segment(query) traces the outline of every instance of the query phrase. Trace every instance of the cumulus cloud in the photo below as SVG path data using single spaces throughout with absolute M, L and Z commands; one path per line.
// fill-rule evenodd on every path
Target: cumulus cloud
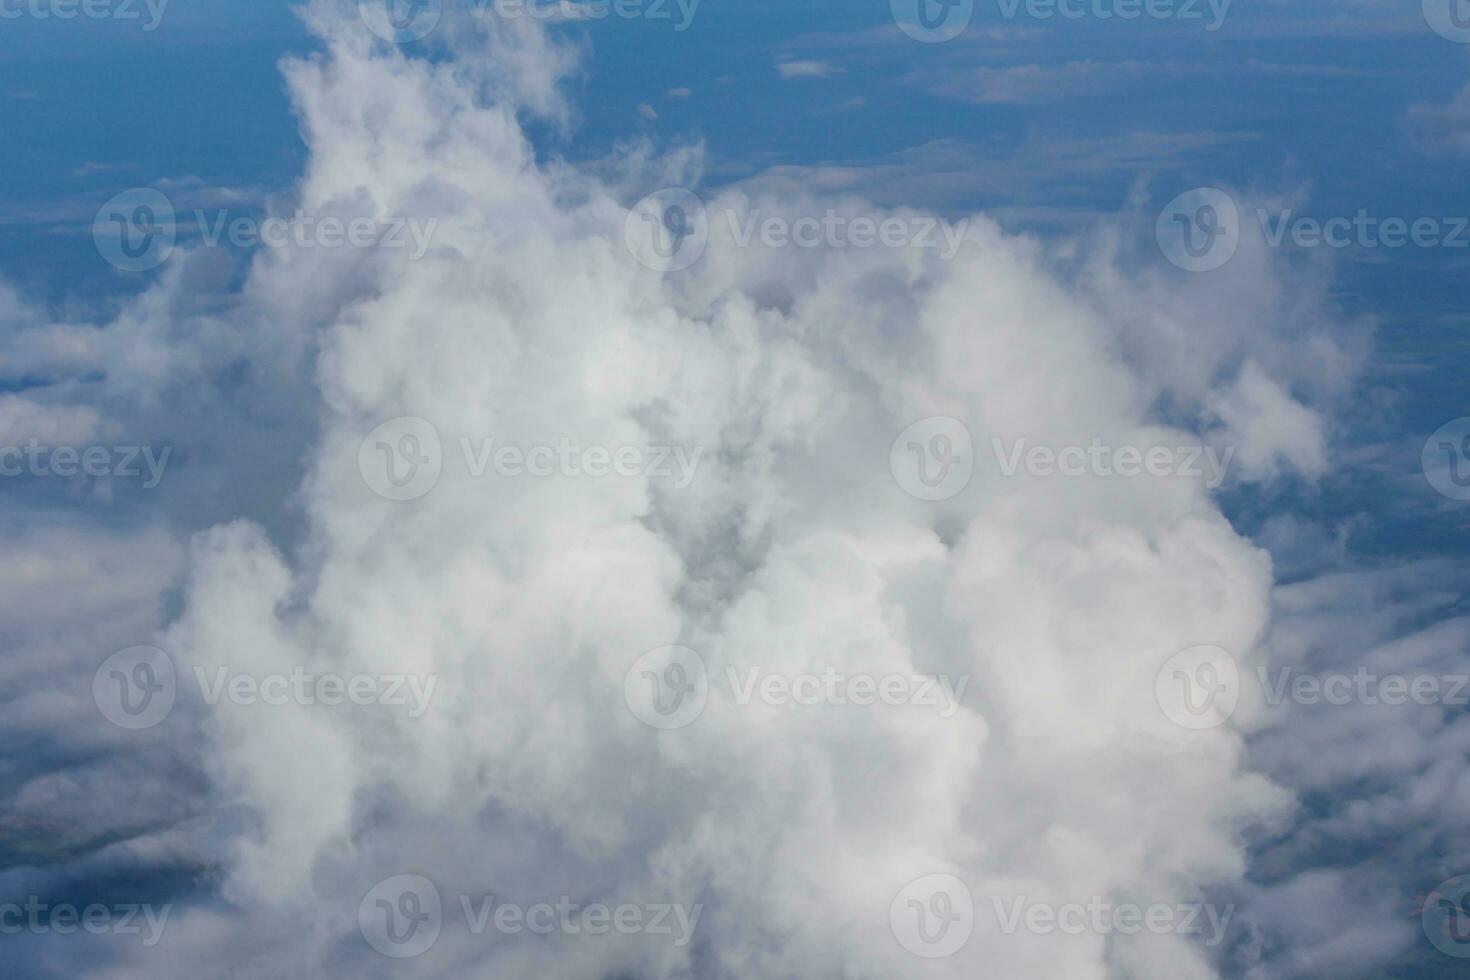
M 1284 468 L 1312 477 L 1321 476 L 1327 465 L 1326 439 L 1321 418 L 1294 400 L 1252 362 L 1245 365 L 1233 386 L 1211 398 L 1208 408 L 1223 424 L 1222 440 L 1237 450 L 1239 460 L 1247 475 L 1253 478 L 1269 477 Z
M 1189 281 L 1133 263 L 1111 229 L 1056 249 L 973 216 L 952 260 L 922 246 L 789 248 L 741 238 L 728 213 L 923 219 L 922 214 L 757 182 L 705 194 L 709 242 L 699 263 L 665 275 L 640 265 L 625 244 L 634 199 L 666 185 L 700 186 L 699 152 L 649 159 L 639 147 L 611 179 L 535 154 L 521 114 L 570 121 L 560 87 L 576 59 L 533 25 L 493 25 L 487 37 L 446 10 L 442 58 L 409 58 L 321 0 L 309 9 L 323 51 L 284 66 L 310 152 L 295 203 L 318 213 L 435 216 L 433 247 L 418 261 L 359 249 L 263 252 L 222 308 L 207 258 L 193 251 L 103 330 L 55 325 L 13 298 L 27 362 L 70 373 L 43 424 L 95 425 L 97 403 L 137 430 L 196 439 L 208 464 L 165 499 L 171 518 L 134 537 L 94 529 L 97 539 L 148 558 L 120 595 L 103 590 L 73 625 L 57 624 L 9 667 L 15 691 L 62 640 L 83 683 L 107 650 L 156 641 L 181 673 L 404 675 L 437 681 L 432 708 L 188 703 L 133 744 L 171 760 L 140 826 L 115 830 L 125 868 L 178 864 L 217 877 L 218 887 L 186 898 L 166 942 L 151 952 L 108 938 L 67 945 L 32 940 L 34 963 L 107 958 L 112 977 L 193 976 L 220 954 L 244 971 L 357 977 L 383 963 L 359 932 L 358 906 L 381 880 L 412 873 L 434 881 L 449 914 L 433 948 L 394 965 L 412 976 L 690 977 L 913 976 L 1218 977 L 1220 954 L 1186 935 L 1010 933 L 994 910 L 1016 903 L 1085 904 L 1099 897 L 1173 906 L 1246 890 L 1248 830 L 1286 820 L 1290 793 L 1249 767 L 1247 733 L 1274 720 L 1254 701 L 1229 725 L 1191 732 L 1159 710 L 1154 677 L 1172 654 L 1205 643 L 1228 649 L 1247 671 L 1273 654 L 1271 558 L 1232 528 L 1200 477 L 1089 473 L 1067 480 L 991 464 L 991 445 L 1160 447 L 1221 438 L 1240 449 L 1242 481 L 1322 472 L 1328 411 L 1356 366 L 1356 336 L 1337 342 L 1316 280 L 1286 285 L 1251 242 L 1219 277 Z M 700 912 L 686 945 L 627 935 L 475 936 L 457 916 L 460 897 L 492 894 L 520 902 L 674 903 Z M 958 711 L 741 703 L 717 680 L 749 673 L 966 677 Z M 686 486 L 654 474 L 476 474 L 464 445 L 678 448 L 701 463 Z M 911 882 L 938 873 L 963 879 L 975 898 L 974 937 L 949 959 L 920 960 L 893 935 L 889 910 Z M 915 421 L 958 419 L 975 441 L 977 465 L 967 488 L 943 502 L 917 499 L 893 473 L 893 442 Z M 704 711 L 686 727 L 658 731 L 630 708 L 625 683 L 642 656 L 673 644 L 697 652 L 709 683 Z M 125 756 L 112 768 L 32 773 L 15 794 L 17 813 L 72 812 L 141 795 Z M 30 542 L 10 613 L 18 622 L 67 570 L 46 563 L 67 541 Z M 376 492 L 368 467 L 434 452 L 437 482 L 407 501 Z M 27 697 L 19 725 L 40 734 L 86 711 L 74 696 Z M 1344 882 L 1305 880 L 1264 893 L 1284 905 L 1342 895 Z M 225 451 L 163 416 L 196 403 Z M 410 416 L 416 441 L 369 435 Z M 233 496 L 188 508 L 183 498 L 238 484 Z M 1284 749 L 1267 771 L 1299 782 Z M 86 366 L 117 362 L 98 392 Z M 100 842 L 77 842 L 71 860 L 96 859 Z M 11 414 L 40 427 L 31 399 Z M 1307 943 L 1332 939 L 1304 921 Z
M 1252 749 L 1252 767 L 1296 789 L 1306 802 L 1258 846 L 1244 923 L 1262 942 L 1239 950 L 1239 975 L 1257 977 L 1357 974 L 1382 963 L 1413 964 L 1430 976 L 1444 958 L 1425 945 L 1418 918 L 1426 896 L 1443 880 L 1459 875 L 1470 856 L 1470 836 L 1457 816 L 1470 790 L 1463 764 L 1470 727 L 1465 715 L 1464 651 L 1470 640 L 1470 623 L 1456 607 L 1463 590 L 1463 568 L 1438 560 L 1325 574 L 1278 588 L 1273 625 L 1266 641 L 1270 668 L 1253 681 L 1276 701 Z M 1314 679 L 1324 694 L 1291 695 Z M 1395 695 L 1394 678 L 1405 684 L 1406 696 Z
M 444 678 L 441 701 L 423 719 L 298 713 L 267 726 L 243 712 L 215 715 L 210 763 L 222 795 L 256 815 L 254 832 L 235 842 L 226 895 L 245 906 L 347 909 L 378 878 L 417 868 L 448 893 L 564 891 L 704 905 L 703 930 L 690 948 L 611 943 L 593 962 L 574 940 L 487 949 L 456 933 L 421 959 L 427 974 L 478 961 L 569 976 L 832 973 L 870 962 L 908 973 L 914 962 L 886 929 L 890 902 L 907 881 L 938 870 L 960 874 L 984 897 L 1088 896 L 1125 890 L 1182 902 L 1241 869 L 1239 824 L 1276 808 L 1281 794 L 1240 770 L 1241 738 L 1230 730 L 1195 738 L 1150 709 L 1152 670 L 1169 654 L 1209 636 L 1249 657 L 1264 628 L 1271 576 L 1265 557 L 1231 531 L 1197 481 L 1059 485 L 983 472 L 967 495 L 937 508 L 908 497 L 889 475 L 888 444 L 910 422 L 937 413 L 967 419 L 977 433 L 1058 442 L 1159 440 L 1130 369 L 1108 346 L 1097 314 L 1051 278 L 1034 249 L 980 220 L 952 265 L 918 249 L 793 255 L 737 245 L 718 221 L 705 259 L 682 277 L 652 275 L 620 247 L 625 210 L 593 181 L 537 167 L 504 102 L 486 101 L 445 66 L 372 55 L 332 36 L 326 61 L 289 70 L 307 131 L 320 134 L 304 193 L 322 204 L 366 185 L 376 208 L 445 215 L 433 254 L 387 274 L 373 297 L 343 312 L 321 337 L 322 436 L 303 489 L 317 560 L 308 580 L 247 525 L 213 531 L 194 546 L 186 610 L 166 640 L 182 656 L 267 671 L 318 658 L 348 673 L 397 669 Z M 715 695 L 696 725 L 659 735 L 633 717 L 621 696 L 625 673 L 645 651 L 676 642 L 698 651 L 709 669 L 973 674 L 975 696 L 957 716 L 751 709 Z M 510 444 L 673 445 L 703 449 L 705 469 L 683 490 L 649 479 L 481 482 L 449 463 L 433 492 L 406 505 L 374 497 L 357 468 L 361 441 L 378 423 L 400 415 L 430 420 L 446 448 L 486 434 Z M 1083 977 L 1160 956 L 1147 941 L 1009 942 L 990 934 L 939 970 L 966 976 L 983 963 Z M 1207 961 L 1180 937 L 1161 943 L 1203 977 Z M 710 211 L 756 205 L 734 192 L 710 201 Z M 496 842 L 479 854 L 463 852 L 471 828 Z M 392 92 L 392 114 L 363 110 Z M 379 159 L 370 174 L 346 161 Z

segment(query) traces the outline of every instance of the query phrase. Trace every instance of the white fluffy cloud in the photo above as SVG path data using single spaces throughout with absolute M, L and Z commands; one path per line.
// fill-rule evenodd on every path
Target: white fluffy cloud
M 1325 435 L 1318 408 L 1341 393 L 1302 367 L 1302 349 L 1345 369 L 1356 355 L 1332 339 L 1312 282 L 1293 294 L 1250 247 L 1212 284 L 1124 270 L 1106 235 L 1067 256 L 974 217 L 953 261 L 922 248 L 744 248 L 722 220 L 697 266 L 665 277 L 639 265 L 623 245 L 630 186 L 698 183 L 698 153 L 623 162 L 617 187 L 566 164 L 537 162 L 518 113 L 570 119 L 556 84 L 576 63 L 535 29 L 445 22 L 443 57 L 414 59 L 378 41 L 333 3 L 310 8 L 324 53 L 284 68 L 311 152 L 298 206 L 320 213 L 433 216 L 439 224 L 421 261 L 352 249 L 262 253 L 225 314 L 186 308 L 206 260 L 194 255 L 96 337 L 35 323 L 28 348 L 39 363 L 85 364 L 96 346 L 116 365 L 104 395 L 134 425 L 159 426 L 158 394 L 240 362 L 253 374 L 255 405 L 221 384 L 204 410 L 230 445 L 192 488 L 246 479 L 265 498 L 290 477 L 294 510 L 239 506 L 247 521 L 195 510 L 177 616 L 140 618 L 132 633 L 171 652 L 187 685 L 194 672 L 406 674 L 438 680 L 433 707 L 420 717 L 386 707 L 191 705 L 150 737 L 176 736 L 214 814 L 206 858 L 195 836 L 177 846 L 222 875 L 217 893 L 188 907 L 159 951 L 109 943 L 110 977 L 192 975 L 220 949 L 245 971 L 311 964 L 313 975 L 356 976 L 380 961 L 358 933 L 357 905 L 379 880 L 411 872 L 435 881 L 454 920 L 460 895 L 702 906 L 689 945 L 643 936 L 474 936 L 453 920 L 430 951 L 399 964 L 404 975 L 599 978 L 902 976 L 1216 977 L 1213 952 L 1188 935 L 1006 934 L 996 902 L 1182 904 L 1241 885 L 1247 830 L 1286 812 L 1288 794 L 1245 766 L 1249 705 L 1235 726 L 1187 732 L 1154 703 L 1154 673 L 1177 650 L 1214 643 L 1248 666 L 1262 662 L 1272 600 L 1271 559 L 1230 527 L 1200 479 L 1012 476 L 980 464 L 966 491 L 940 504 L 914 499 L 890 473 L 889 447 L 909 424 L 933 415 L 963 419 L 983 453 L 992 440 L 1150 447 L 1221 439 L 1239 447 L 1243 479 L 1323 470 Z M 748 671 L 968 677 L 961 710 L 739 704 L 717 679 Z M 473 476 L 459 448 L 491 437 L 498 446 L 679 447 L 702 461 L 687 487 L 651 476 Z M 890 905 L 909 881 L 940 872 L 965 880 L 976 899 L 974 937 L 950 959 L 918 959 L 889 930 Z M 674 643 L 698 651 L 711 677 L 708 705 L 694 724 L 660 733 L 625 703 L 624 677 L 645 652 Z M 430 493 L 397 503 L 371 492 L 359 465 L 365 437 L 406 415 L 428 421 L 440 439 L 443 473 Z M 751 186 L 708 195 L 708 213 L 873 214 L 870 205 Z M 135 603 L 153 608 L 171 588 L 178 547 L 161 533 Z M 19 799 L 33 809 L 63 793 L 42 776 Z M 48 422 L 90 419 L 81 391 Z

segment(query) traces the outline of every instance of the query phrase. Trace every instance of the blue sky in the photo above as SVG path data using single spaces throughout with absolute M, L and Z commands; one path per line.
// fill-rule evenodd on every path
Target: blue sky
M 771 166 L 867 163 L 947 140 L 1004 172 L 1005 180 L 934 190 L 932 206 L 994 209 L 1026 205 L 1117 211 L 1140 178 L 1168 191 L 1210 181 L 1283 193 L 1309 187 L 1314 208 L 1416 214 L 1466 208 L 1455 154 L 1430 152 L 1436 135 L 1410 122 L 1414 105 L 1448 102 L 1470 77 L 1466 49 L 1431 32 L 1413 5 L 1234 3 L 1215 32 L 1206 22 L 1067 20 L 1004 16 L 995 0 L 980 4 L 968 31 L 947 44 L 917 44 L 895 31 L 887 4 L 801 2 L 783 5 L 704 1 L 682 33 L 672 21 L 606 19 L 581 30 L 592 50 L 580 81 L 575 129 L 546 149 L 578 159 L 603 153 L 638 125 L 665 141 L 704 140 L 719 181 Z M 304 155 L 277 66 L 280 56 L 312 49 L 305 29 L 283 1 L 247 5 L 175 1 L 150 33 L 137 21 L 19 20 L 6 24 L 0 123 L 21 138 L 6 145 L 4 207 L 10 221 L 40 222 L 113 190 L 164 178 L 195 178 L 212 187 L 286 188 Z M 1055 149 L 1093 141 L 1111 149 L 1057 174 Z M 821 74 L 786 78 L 776 68 L 781 61 L 818 63 Z M 637 105 L 656 108 L 658 121 L 639 120 Z
M 682 32 L 677 20 L 610 19 L 564 30 L 585 45 L 570 129 L 533 128 L 542 156 L 596 161 L 637 132 L 666 147 L 697 142 L 707 147 L 706 187 L 716 187 L 776 168 L 845 168 L 882 174 L 861 187 L 882 203 L 926 207 L 951 216 L 982 209 L 1015 230 L 1068 231 L 1101 215 L 1131 213 L 1131 231 L 1147 246 L 1155 207 L 1187 188 L 1218 185 L 1293 203 L 1299 215 L 1451 216 L 1470 214 L 1470 188 L 1463 179 L 1466 118 L 1433 116 L 1470 83 L 1470 48 L 1435 34 L 1414 4 L 1235 2 L 1218 16 L 1201 2 L 1198 20 L 1042 19 L 982 1 L 965 32 L 947 43 L 918 44 L 896 30 L 888 3 L 806 2 L 775 4 L 703 0 Z M 250 4 L 174 0 L 152 31 L 140 20 L 15 19 L 0 37 L 0 127 L 17 136 L 0 147 L 0 217 L 6 228 L 0 247 L 8 279 L 57 304 L 101 301 L 141 289 L 148 278 L 119 274 L 99 259 L 89 237 L 94 209 L 118 190 L 160 182 L 201 203 L 225 193 L 241 208 L 290 191 L 307 154 L 278 68 L 281 58 L 315 49 L 301 18 L 282 0 Z M 1445 349 L 1461 321 L 1470 249 L 1348 249 L 1337 256 L 1332 291 L 1344 310 L 1380 318 L 1386 384 L 1406 399 L 1400 424 L 1413 433 L 1464 408 Z M 1454 551 L 1463 545 L 1456 520 L 1427 535 L 1406 527 L 1419 548 Z M 1350 494 L 1308 501 L 1341 519 L 1362 504 Z M 1445 382 L 1402 389 L 1399 358 Z M 806 63 L 808 72 L 782 73 L 788 63 Z

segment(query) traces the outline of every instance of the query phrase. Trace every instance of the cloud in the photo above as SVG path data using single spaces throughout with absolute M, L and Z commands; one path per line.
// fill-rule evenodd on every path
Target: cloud
M 776 67 L 781 76 L 786 79 L 801 78 L 817 78 L 828 77 L 837 71 L 830 64 L 822 61 L 806 60 L 778 62 Z
M 1367 71 L 1331 65 L 1279 64 L 1252 59 L 1239 64 L 1215 65 L 1204 62 L 1152 62 L 1133 60 L 1109 61 L 1088 59 L 1054 63 L 1030 63 L 999 67 L 982 66 L 938 71 L 927 68 L 911 75 L 937 94 L 980 104 L 1036 105 L 1068 98 L 1093 98 L 1111 96 L 1144 86 L 1157 85 L 1166 80 L 1178 85 L 1202 78 L 1239 78 L 1243 76 L 1279 76 L 1339 78 L 1373 74 Z
M 1444 959 L 1426 946 L 1417 921 L 1423 896 L 1445 879 L 1460 874 L 1470 851 L 1470 837 L 1453 815 L 1470 790 L 1459 760 L 1466 751 L 1470 728 L 1455 695 L 1463 698 L 1464 656 L 1470 624 L 1455 608 L 1464 583 L 1464 568 L 1437 560 L 1324 574 L 1277 588 L 1265 686 L 1287 691 L 1303 680 L 1343 678 L 1349 689 L 1368 679 L 1368 697 L 1287 699 L 1271 709 L 1271 719 L 1252 746 L 1252 765 L 1279 782 L 1295 786 L 1312 805 L 1294 810 L 1288 823 L 1261 842 L 1248 902 L 1248 923 L 1278 956 L 1245 958 L 1238 968 L 1269 976 L 1356 972 L 1384 963 L 1411 964 L 1428 974 Z M 1439 682 L 1444 703 L 1386 703 L 1377 681 L 1396 677 Z
M 73 177 L 80 178 L 87 178 L 98 174 L 111 172 L 119 169 L 118 165 L 93 161 L 87 161 L 74 168 L 71 172 Z
M 825 194 L 854 196 L 888 206 L 914 206 L 950 214 L 985 206 L 998 218 L 1021 217 L 1051 228 L 1060 225 L 1071 231 L 1094 226 L 1109 216 L 1099 209 L 1099 200 L 1123 200 L 1141 172 L 1164 175 L 1185 168 L 1223 147 L 1260 140 L 1258 133 L 1197 131 L 1170 133 L 1135 131 L 1120 135 L 1095 138 L 1051 138 L 1035 135 L 1013 144 L 994 140 L 977 146 L 956 140 L 937 140 L 884 156 L 833 161 L 809 165 L 778 164 L 752 171 L 752 164 L 726 163 L 722 177 L 739 176 L 745 186 L 788 195 L 810 188 Z
M 158 282 L 100 326 L 59 323 L 15 294 L 3 294 L 8 370 L 56 380 L 11 408 L 23 428 L 100 425 L 189 446 L 196 464 L 125 532 L 92 526 L 21 539 L 0 597 L 21 652 L 7 662 L 8 725 L 36 744 L 72 732 L 86 765 L 37 759 L 16 789 L 9 847 L 141 872 L 183 866 L 211 883 L 204 893 L 155 884 L 181 904 L 163 957 L 111 937 L 27 938 L 24 965 L 71 976 L 102 962 L 116 977 L 190 977 L 223 960 L 244 972 L 359 976 L 383 964 L 359 933 L 358 906 L 380 880 L 411 872 L 431 878 L 455 912 L 461 896 L 698 905 L 700 921 L 689 946 L 624 935 L 475 936 L 460 919 L 403 971 L 418 976 L 682 977 L 913 976 L 1213 977 L 1230 973 L 1187 935 L 1008 935 L 992 918 L 996 902 L 1084 903 L 1105 895 L 1175 905 L 1218 893 L 1257 893 L 1260 921 L 1294 932 L 1314 965 L 1366 954 L 1293 910 L 1303 903 L 1350 900 L 1355 877 L 1304 877 L 1298 860 L 1277 886 L 1247 880 L 1249 832 L 1294 819 L 1285 787 L 1312 784 L 1292 750 L 1247 738 L 1276 721 L 1257 703 L 1222 728 L 1191 732 L 1169 722 L 1155 701 L 1156 672 L 1173 653 L 1206 641 L 1231 650 L 1248 671 L 1326 629 L 1271 618 L 1313 596 L 1275 587 L 1269 556 L 1230 525 L 1200 479 L 1058 479 L 978 465 L 965 491 L 941 503 L 917 499 L 892 472 L 894 443 L 913 422 L 942 415 L 964 421 L 976 444 L 1187 446 L 1220 429 L 1241 448 L 1243 482 L 1322 472 L 1328 425 L 1360 364 L 1361 326 L 1336 317 L 1324 278 L 1280 270 L 1255 240 L 1216 276 L 1184 277 L 1130 247 L 1117 222 L 1058 242 L 1011 234 L 977 214 L 951 262 L 924 248 L 741 246 L 735 214 L 924 219 L 923 213 L 865 199 L 872 178 L 856 166 L 776 173 L 704 194 L 710 240 L 699 263 L 667 276 L 640 265 L 627 248 L 631 204 L 649 190 L 702 184 L 698 150 L 655 158 L 641 145 L 597 174 L 536 153 L 521 117 L 571 118 L 560 83 L 578 69 L 570 54 L 535 32 L 497 24 L 484 39 L 446 13 L 445 50 L 421 59 L 372 43 L 336 5 L 318 0 L 308 11 L 324 50 L 284 66 L 310 154 L 290 208 L 439 218 L 433 247 L 418 261 L 366 249 L 264 251 L 241 273 L 187 247 Z M 185 681 L 223 669 L 257 677 L 307 670 L 438 679 L 433 709 L 418 717 L 386 705 L 183 704 L 144 736 L 106 729 L 86 702 L 90 674 L 110 651 L 146 641 L 168 650 Z M 626 703 L 629 673 L 649 651 L 677 643 L 697 652 L 709 674 L 964 676 L 971 682 L 958 712 L 743 703 L 718 687 L 691 725 L 659 732 Z M 475 476 L 460 448 L 486 438 L 508 447 L 680 447 L 704 461 L 687 487 L 650 475 Z M 889 911 L 909 882 L 938 872 L 967 881 L 982 919 L 965 948 L 925 966 L 895 939 Z M 424 461 L 425 443 L 368 436 L 408 415 L 433 427 L 442 470 L 423 496 L 395 502 L 373 491 L 367 464 Z M 53 811 L 106 832 L 59 850 Z M 1144 147 L 1178 157 L 1214 134 L 1143 138 Z M 141 826 L 118 827 L 107 811 L 142 800 Z M 105 558 L 95 578 L 66 557 L 86 551 Z M 37 682 L 66 654 L 63 691 Z M 1417 750 L 1383 753 L 1380 773 Z M 59 581 L 91 583 L 62 601 Z M 1438 800 L 1459 791 L 1441 769 Z M 1448 633 L 1418 651 L 1446 654 Z M 1371 926 L 1368 901 L 1348 921 Z
M 1459 153 L 1470 153 L 1470 85 L 1466 85 L 1450 102 L 1441 104 L 1427 103 L 1412 106 L 1409 113 L 1410 121 L 1425 142 L 1431 146 L 1445 149 Z
M 623 249 L 625 209 L 585 176 L 537 167 L 509 112 L 442 67 L 367 54 L 334 40 L 324 61 L 288 71 L 314 152 L 303 195 L 323 202 L 365 186 L 381 209 L 444 214 L 438 248 L 421 262 L 383 271 L 372 296 L 341 310 L 320 336 L 321 434 L 301 494 L 316 558 L 309 577 L 251 526 L 232 523 L 195 540 L 184 613 L 165 639 L 185 662 L 273 671 L 305 660 L 350 673 L 394 669 L 444 677 L 442 700 L 421 720 L 363 712 L 215 713 L 207 758 L 217 794 L 252 813 L 252 832 L 233 841 L 226 896 L 245 907 L 351 910 L 377 879 L 417 868 L 447 893 L 586 894 L 704 905 L 700 940 L 689 950 L 629 941 L 598 948 L 595 965 L 575 939 L 488 945 L 454 929 L 417 966 L 430 975 L 472 963 L 568 976 L 669 975 L 693 969 L 750 976 L 833 974 L 863 961 L 903 974 L 914 962 L 888 932 L 888 906 L 906 882 L 939 869 L 963 874 L 980 896 L 1085 896 L 1125 889 L 1182 902 L 1243 866 L 1235 827 L 1278 808 L 1281 793 L 1239 769 L 1240 735 L 1177 730 L 1152 707 L 1152 674 L 1165 656 L 1208 635 L 1249 657 L 1265 627 L 1271 575 L 1263 554 L 1233 533 L 1199 484 L 1067 485 L 981 473 L 967 496 L 936 509 L 906 495 L 889 474 L 888 445 L 913 420 L 942 413 L 967 418 L 978 436 L 1056 442 L 1169 438 L 1142 410 L 1155 386 L 1106 340 L 1122 326 L 1056 279 L 1032 246 L 979 219 L 953 264 L 916 250 L 790 251 L 736 247 L 728 223 L 714 220 L 706 256 L 682 278 L 654 276 Z M 696 725 L 658 735 L 623 704 L 624 675 L 644 652 L 673 642 L 696 649 L 710 669 L 972 674 L 975 697 L 956 717 L 830 709 L 791 713 L 713 697 Z M 449 462 L 432 492 L 407 507 L 372 495 L 358 470 L 363 437 L 382 421 L 407 414 L 432 421 L 452 461 L 460 439 L 491 435 L 505 444 L 673 445 L 704 450 L 705 470 L 684 490 L 649 479 L 498 481 L 493 492 Z M 1208 962 L 1183 938 L 1055 944 L 984 935 L 940 971 L 969 976 L 983 962 L 1013 972 L 1094 976 L 1153 954 L 1204 977 Z M 707 202 L 711 214 L 754 206 L 796 213 L 823 203 L 803 196 L 746 198 L 738 188 Z M 391 91 L 393 110 L 366 113 Z
M 1310 477 L 1320 476 L 1327 467 L 1326 437 L 1321 419 L 1297 402 L 1252 362 L 1244 366 L 1238 379 L 1231 388 L 1212 397 L 1207 409 L 1225 426 L 1218 438 L 1238 451 L 1237 459 L 1250 477 L 1257 479 L 1276 474 L 1284 462 L 1290 469 Z

